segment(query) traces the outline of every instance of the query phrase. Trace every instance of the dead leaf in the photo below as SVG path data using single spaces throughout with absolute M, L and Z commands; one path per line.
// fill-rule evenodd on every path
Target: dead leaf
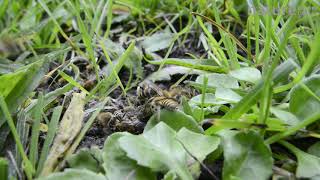
M 82 127 L 84 114 L 84 102 L 85 93 L 74 93 L 71 101 L 68 108 L 65 113 L 60 123 L 59 129 L 54 141 L 47 159 L 44 164 L 44 167 L 40 175 L 41 176 L 46 176 L 55 170 L 59 163 L 63 158 L 65 153 L 69 148 L 72 144 L 75 138 L 76 138 Z

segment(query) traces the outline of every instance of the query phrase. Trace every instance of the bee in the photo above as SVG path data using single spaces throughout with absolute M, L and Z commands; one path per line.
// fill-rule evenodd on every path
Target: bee
M 162 96 L 156 96 L 158 97 L 154 97 L 150 99 L 151 101 L 151 106 L 155 107 L 159 107 L 174 111 L 175 110 L 178 108 L 179 104 L 179 102 L 175 99 L 170 97 Z
M 146 102 L 144 105 L 144 115 L 148 114 L 152 114 L 158 111 L 162 108 L 168 109 L 173 111 L 178 109 L 179 103 L 182 97 L 182 96 L 186 96 L 188 98 L 192 98 L 195 94 L 195 92 L 191 90 L 193 89 L 183 87 L 181 86 L 173 86 L 169 88 L 169 90 L 162 89 L 152 82 L 153 81 L 147 80 L 145 80 L 139 84 L 137 88 L 137 92 L 138 98 L 144 102 Z M 149 99 L 146 101 L 144 100 Z
M 163 108 L 174 111 L 175 109 L 176 111 L 179 105 L 179 99 L 176 98 L 176 92 L 164 90 L 162 90 L 161 93 L 161 95 L 150 98 L 149 103 L 153 109 L 158 109 Z
M 111 118 L 108 122 L 107 125 L 110 129 L 111 130 L 115 132 L 121 132 L 126 131 L 134 134 L 138 134 L 142 133 L 144 127 L 146 123 L 139 120 L 136 115 L 133 114 L 136 114 L 130 111 L 136 111 L 136 109 L 130 108 L 131 107 L 117 110 L 112 114 L 110 113 L 111 114 Z
M 103 127 L 106 127 L 111 119 L 112 118 L 112 114 L 108 112 L 102 112 L 95 118 L 97 119 L 97 123 Z
M 97 82 L 97 80 L 95 79 L 90 79 L 92 80 L 88 80 L 83 83 L 83 87 L 88 90 L 92 90 L 96 84 Z
M 195 96 L 196 95 L 196 91 L 193 89 L 189 87 L 176 86 L 172 86 L 168 89 L 170 90 L 165 93 L 170 95 L 169 96 L 175 99 L 180 100 L 184 95 L 187 98 L 191 98 Z
M 136 91 L 139 98 L 150 98 L 156 96 L 163 96 L 163 90 L 161 89 L 155 84 L 151 81 L 149 80 L 145 80 L 139 84 Z
M 123 110 L 118 110 L 113 113 L 113 117 L 114 117 L 119 120 L 122 120 L 124 117 L 125 115 L 126 114 L 121 111 Z

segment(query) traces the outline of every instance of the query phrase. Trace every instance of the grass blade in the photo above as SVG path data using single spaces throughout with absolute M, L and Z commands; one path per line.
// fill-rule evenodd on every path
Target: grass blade
M 43 107 L 44 98 L 42 93 L 40 93 L 38 99 L 38 101 L 36 107 L 33 112 L 33 119 L 31 136 L 30 149 L 29 153 L 29 157 L 30 161 L 35 168 L 38 160 L 38 145 L 40 130 L 40 124 L 42 115 L 42 111 Z
M 0 179 L 5 180 L 9 179 L 8 178 L 8 161 L 4 158 L 0 158 Z
M 63 72 L 64 71 L 59 71 L 59 75 L 63 76 L 61 77 L 63 78 L 67 81 L 74 86 L 78 88 L 82 91 L 88 95 L 90 95 L 90 93 L 77 82 L 71 77 Z
M 106 92 L 107 92 L 109 88 L 113 85 L 116 79 L 116 78 L 114 74 L 115 73 L 111 73 L 110 75 L 103 80 L 99 82 L 96 86 L 91 92 L 91 94 L 94 94 L 98 92 L 99 90 L 102 94 Z M 127 59 L 128 61 L 129 56 L 132 52 L 133 51 L 135 46 L 135 42 L 133 41 L 129 46 L 125 52 L 123 53 L 121 57 L 120 56 L 117 63 L 114 67 L 114 72 L 118 73 L 120 71 L 124 64 Z
M 320 113 L 318 113 L 301 121 L 296 125 L 291 127 L 285 131 L 280 133 L 278 133 L 272 136 L 265 140 L 266 145 L 267 144 L 271 144 L 276 142 L 286 137 L 295 133 L 299 130 L 315 122 L 320 119 Z
M 54 108 L 52 116 L 49 124 L 48 129 L 47 135 L 43 146 L 41 152 L 37 168 L 36 176 L 38 176 L 42 170 L 43 168 L 44 163 L 49 153 L 49 149 L 53 141 L 55 135 L 58 128 L 58 125 L 62 111 L 63 107 L 62 106 L 58 106 Z
M 31 162 L 29 160 L 26 154 L 25 154 L 23 146 L 21 142 L 13 120 L 11 116 L 7 105 L 2 95 L 0 95 L 0 106 L 6 119 L 12 134 L 17 146 L 19 152 L 23 160 L 24 168 L 24 170 L 28 178 L 28 179 L 32 179 L 32 175 L 34 172 L 35 171 L 33 166 Z
M 320 50 L 320 30 L 315 36 L 312 46 L 311 47 L 310 46 L 311 50 L 301 70 L 296 77 L 295 76 L 294 82 L 297 83 L 302 80 L 302 79 L 306 74 L 312 70 L 312 69 L 316 64 L 316 62 L 319 62 L 320 53 L 319 48 Z

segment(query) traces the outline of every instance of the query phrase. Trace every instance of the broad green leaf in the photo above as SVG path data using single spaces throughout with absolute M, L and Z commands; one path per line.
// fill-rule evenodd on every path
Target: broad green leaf
M 168 171 L 170 172 L 166 173 L 163 179 L 164 180 L 173 180 L 177 179 L 177 176 L 175 172 L 173 171 Z
M 77 153 L 72 155 L 68 158 L 67 157 L 67 162 L 70 168 L 77 169 L 86 169 L 96 173 L 103 172 L 102 165 L 102 153 L 100 149 L 96 148 L 92 148 L 90 149 L 82 149 L 78 152 Z
M 319 112 L 320 106 L 320 75 L 315 75 L 311 77 L 304 80 L 293 88 L 292 89 L 290 93 L 290 99 L 289 108 L 291 112 L 297 116 L 300 120 L 305 119 L 314 115 Z
M 170 45 L 173 40 L 174 36 L 172 33 L 168 32 L 161 32 L 163 33 L 158 33 L 151 35 L 153 36 L 145 37 L 144 39 L 141 43 L 141 46 L 148 52 L 153 52 L 161 50 L 166 48 L 170 46 Z
M 19 69 L 16 73 L 3 75 L 4 76 L 0 76 L 0 93 L 5 96 L 5 100 L 9 107 L 10 113 L 15 112 L 18 107 L 30 94 L 38 85 L 41 79 L 44 76 L 47 69 L 49 63 L 45 63 L 43 62 L 45 61 L 41 60 L 26 66 L 25 66 Z M 4 122 L 4 118 L 2 113 L 0 110 L 0 127 Z
M 198 122 L 202 120 L 202 108 L 199 106 L 192 106 L 192 112 L 193 116 L 197 121 Z M 204 116 L 211 114 L 214 114 L 218 112 L 221 107 L 220 105 L 215 105 L 217 106 L 211 106 L 205 107 L 203 108 L 204 114 Z
M 180 74 L 197 74 L 199 75 L 204 73 L 206 71 L 194 70 L 190 68 L 179 66 L 171 65 L 173 66 L 168 66 L 159 70 L 155 72 L 154 72 L 146 78 L 146 79 L 150 80 L 154 82 L 159 81 L 171 80 L 171 76 L 173 75 Z
M 297 157 L 298 161 L 298 166 L 296 170 L 296 176 L 299 178 L 311 178 L 317 176 L 319 176 L 320 178 L 320 158 L 316 156 L 306 153 L 300 150 L 294 153 Z
M 177 137 L 184 146 L 192 155 L 198 159 L 198 160 L 203 161 L 208 154 L 212 152 L 213 149 L 217 149 L 219 144 L 220 144 L 220 138 L 218 137 L 212 136 L 212 137 L 190 131 L 186 128 L 182 128 L 177 134 Z
M 296 176 L 299 178 L 304 178 L 319 179 L 320 175 L 320 158 L 314 155 L 309 154 L 299 149 L 293 145 L 285 141 L 279 141 L 279 143 L 289 149 L 297 158 L 297 162 L 298 162 L 296 170 Z
M 317 142 L 315 143 L 308 148 L 308 153 L 318 157 L 320 158 L 320 142 Z
M 249 67 L 246 67 L 242 68 L 235 70 L 229 72 L 229 75 L 239 80 L 250 82 L 255 84 L 260 80 L 261 76 L 261 74 L 259 70 L 255 68 Z
M 291 126 L 298 124 L 299 122 L 299 121 L 296 116 L 289 112 L 281 109 L 280 108 L 272 107 L 271 106 L 270 112 L 276 116 L 278 118 L 284 123 L 288 125 L 293 125 Z
M 126 156 L 126 152 L 122 150 L 119 144 L 119 138 L 130 135 L 129 133 L 115 133 L 108 137 L 108 138 L 106 142 L 105 143 L 102 156 L 103 160 L 103 166 L 106 173 L 106 177 L 110 180 L 126 179 L 149 180 L 156 179 L 155 174 L 150 171 L 150 169 L 138 165 L 135 161 L 131 159 Z
M 128 69 L 133 68 L 133 73 L 137 75 L 140 78 L 142 78 L 143 74 L 143 68 L 142 63 L 143 55 L 141 51 L 141 50 L 136 47 L 135 47 L 133 51 L 129 56 L 129 60 L 124 63 L 126 64 L 124 64 Z
M 0 88 L 0 92 L 4 98 L 14 89 L 21 79 L 25 77 L 27 74 L 27 69 L 24 69 L 13 73 L 7 74 L 0 76 L 0 82 L 1 80 Z
M 109 55 L 111 59 L 116 59 L 120 57 L 125 51 L 125 49 L 120 45 L 122 44 L 116 43 L 114 42 L 109 39 L 103 39 L 102 41 L 104 45 L 108 51 L 109 52 L 108 55 Z
M 205 107 L 219 105 L 224 104 L 228 104 L 228 102 L 223 100 L 220 100 L 216 98 L 215 94 L 209 93 L 205 93 L 205 98 L 203 104 Z M 196 96 L 191 99 L 190 99 L 189 103 L 191 106 L 195 105 L 199 105 L 200 107 L 201 103 L 201 100 L 203 95 L 201 94 Z
M 193 178 L 191 173 L 187 166 L 191 162 L 198 163 L 189 155 L 187 151 L 202 160 L 211 152 L 216 149 L 220 141 L 218 137 L 206 136 L 201 134 L 197 134 L 184 128 L 177 133 L 163 122 L 161 122 L 153 128 L 141 135 L 127 135 L 120 138 L 119 141 L 121 147 L 127 154 L 127 156 L 137 161 L 137 163 L 143 166 L 149 167 L 153 170 L 163 172 L 173 171 L 182 179 L 188 180 Z M 186 140 L 186 136 L 189 136 L 192 140 Z M 202 146 L 203 150 L 199 150 Z
M 206 84 L 210 87 L 221 88 L 234 89 L 238 89 L 239 87 L 238 81 L 235 78 L 225 74 L 212 73 L 210 74 L 206 74 L 206 75 L 208 78 L 208 84 Z M 201 76 L 198 76 L 195 82 L 198 83 L 202 84 L 204 81 L 203 82 L 204 75 L 199 75 Z
M 35 71 L 34 66 L 40 65 L 38 64 L 42 62 L 39 62 L 37 63 L 26 66 L 21 67 L 14 72 L 12 73 L 5 74 L 0 76 L 0 92 L 4 98 L 15 88 L 21 79 L 25 79 L 31 72 L 30 71 Z
M 184 127 L 190 130 L 196 132 L 201 133 L 204 131 L 203 130 L 197 123 L 193 117 L 182 112 L 178 111 L 172 111 L 163 109 L 159 112 L 157 112 L 151 117 L 146 126 L 144 130 L 144 132 L 148 131 L 149 130 L 155 126 L 160 122 L 164 122 L 165 123 L 170 127 L 176 131 L 178 131 L 182 128 Z M 158 118 L 158 117 L 160 117 L 159 121 Z
M 273 161 L 271 152 L 268 146 L 264 144 L 263 138 L 255 132 L 251 131 L 247 133 L 228 130 L 226 130 L 219 133 L 222 137 L 222 143 L 224 151 L 223 179 L 228 180 L 236 178 L 241 179 L 248 179 L 263 180 L 267 179 L 271 176 L 272 172 Z
M 104 175 L 100 174 L 95 174 L 97 173 L 84 169 L 68 169 L 63 172 L 55 173 L 53 173 L 46 177 L 41 177 L 37 179 L 40 180 L 89 180 L 87 179 L 94 180 L 104 180 L 106 179 Z
M 225 119 L 238 119 L 245 113 L 250 110 L 253 105 L 257 103 L 259 97 L 263 89 L 263 82 L 261 79 L 258 84 L 250 91 L 248 92 L 246 96 L 245 96 L 231 109 L 222 117 Z M 289 73 L 293 71 L 296 67 L 295 63 L 289 60 L 287 60 L 278 66 L 273 73 L 273 80 L 274 84 L 276 84 L 283 81 L 287 81 Z
M 235 103 L 239 102 L 242 98 L 241 96 L 232 90 L 231 89 L 221 88 L 217 88 L 215 93 L 216 99 L 229 102 L 230 103 Z
M 181 102 L 182 108 L 184 113 L 187 115 L 193 116 L 193 113 L 191 107 L 188 102 L 187 98 L 183 96 Z

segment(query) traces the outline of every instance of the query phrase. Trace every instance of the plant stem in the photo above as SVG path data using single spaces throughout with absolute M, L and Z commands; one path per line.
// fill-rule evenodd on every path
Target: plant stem
M 291 127 L 286 131 L 276 134 L 272 136 L 266 140 L 265 141 L 266 144 L 271 144 L 276 142 L 288 136 L 293 134 L 299 130 L 307 126 L 320 119 L 320 113 L 316 113 L 318 114 L 313 115 L 302 121 L 296 125 Z

